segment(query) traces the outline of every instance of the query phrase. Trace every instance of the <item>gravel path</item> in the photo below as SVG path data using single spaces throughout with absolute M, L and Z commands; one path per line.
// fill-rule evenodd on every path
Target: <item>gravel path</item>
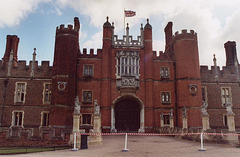
M 69 157 L 76 157 L 74 156 L 83 157 L 114 157 L 123 156 L 152 157 L 240 157 L 240 148 L 237 148 L 226 145 L 208 144 L 204 144 L 204 148 L 207 150 L 203 152 L 197 150 L 200 148 L 200 143 L 191 141 L 184 140 L 180 140 L 172 137 L 152 136 L 128 136 L 128 144 L 127 148 L 130 150 L 127 152 L 121 152 L 124 147 L 124 136 L 103 136 L 103 145 L 99 146 L 91 146 L 87 149 L 75 151 L 67 150 L 53 151 L 36 153 L 16 155 L 11 155 L 18 157 L 58 157 L 62 156 Z

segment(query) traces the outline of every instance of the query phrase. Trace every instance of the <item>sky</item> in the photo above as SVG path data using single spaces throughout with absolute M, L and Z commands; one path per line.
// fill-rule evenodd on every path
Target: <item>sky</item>
M 106 16 L 109 16 L 109 21 L 114 22 L 115 30 L 115 34 L 122 38 L 124 31 L 124 9 L 136 11 L 136 16 L 126 18 L 126 23 L 129 23 L 130 33 L 135 40 L 140 33 L 140 29 L 141 23 L 146 24 L 146 19 L 149 18 L 149 21 L 153 28 L 153 51 L 164 51 L 165 43 L 164 28 L 169 21 L 173 21 L 173 34 L 177 31 L 181 32 L 182 29 L 193 30 L 198 34 L 198 40 L 200 64 L 209 66 L 213 65 L 213 54 L 216 54 L 217 62 L 218 66 L 224 66 L 226 61 L 225 54 L 224 43 L 228 41 L 236 41 L 237 47 L 237 54 L 239 58 L 240 44 L 240 0 L 146 0 L 58 0 L 2 0 L 0 3 L 0 57 L 2 58 L 4 54 L 6 45 L 6 35 L 17 35 L 20 39 L 18 54 L 18 60 L 27 60 L 27 65 L 32 58 L 33 49 L 37 48 L 37 59 L 39 63 L 44 60 L 49 60 L 51 65 L 53 61 L 56 26 L 63 24 L 73 24 L 74 17 L 78 17 L 80 21 L 80 49 L 87 48 L 88 50 L 92 48 L 96 50 L 102 47 L 102 26 L 106 20 Z

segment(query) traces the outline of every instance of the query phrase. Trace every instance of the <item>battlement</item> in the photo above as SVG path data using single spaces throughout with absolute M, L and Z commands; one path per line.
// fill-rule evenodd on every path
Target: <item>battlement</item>
M 216 73 L 219 81 L 220 82 L 237 82 L 237 74 L 236 67 L 234 66 L 223 66 L 221 71 L 219 66 L 217 66 L 217 73 L 214 66 L 211 66 L 211 69 L 208 68 L 208 66 L 200 66 L 200 68 L 201 78 L 203 82 L 215 82 L 216 75 Z M 240 66 L 239 67 L 240 69 Z
M 72 34 L 78 36 L 78 30 L 74 29 L 73 25 L 69 24 L 69 26 L 68 24 L 66 28 L 64 24 L 62 24 L 58 27 L 56 27 L 56 36 L 58 36 L 60 34 Z
M 87 53 L 87 49 L 85 48 L 83 48 L 83 50 L 81 54 L 80 53 L 80 58 L 101 58 L 102 56 L 102 49 L 97 49 L 97 53 L 94 53 L 94 49 L 90 49 L 90 51 L 91 52 Z
M 197 41 L 197 33 L 192 30 L 191 29 L 189 33 L 186 29 L 184 29 L 180 32 L 182 33 L 180 33 L 177 31 L 173 37 L 173 39 L 174 41 L 184 39 L 192 39 Z
M 11 72 L 11 76 L 9 77 L 30 77 L 31 69 L 32 71 L 32 61 L 29 62 L 29 65 L 25 64 L 28 63 L 24 60 L 19 60 L 18 62 L 18 66 L 16 67 L 12 67 Z M 38 66 L 38 61 L 35 61 L 34 70 L 34 77 L 38 77 L 51 78 L 52 65 L 51 67 L 49 61 L 42 61 L 40 66 L 39 64 Z M 1 70 L 0 73 L 0 77 L 6 77 L 7 72 L 8 68 L 8 62 L 4 67 L 2 64 L 2 60 L 0 60 L 0 66 Z
M 153 51 L 153 60 L 160 60 L 164 61 L 162 60 L 170 61 L 168 60 L 173 60 L 173 59 L 169 54 L 165 52 L 165 54 L 163 51 L 159 51 L 159 55 L 158 56 L 156 51 Z

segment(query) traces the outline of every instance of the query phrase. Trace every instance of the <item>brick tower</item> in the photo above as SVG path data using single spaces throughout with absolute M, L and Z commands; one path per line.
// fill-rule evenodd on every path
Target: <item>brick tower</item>
M 147 108 L 149 108 L 149 109 L 146 110 L 146 117 L 150 118 L 149 119 L 149 121 L 146 121 L 145 126 L 153 126 L 154 124 L 154 110 L 150 108 L 152 108 L 153 108 L 153 69 L 153 58 L 152 39 L 152 27 L 149 23 L 149 19 L 147 19 L 147 23 L 144 27 L 144 58 L 144 79 L 147 80 L 145 86 L 146 99 L 145 102 Z
M 177 31 L 173 39 L 173 46 L 175 58 L 176 66 L 176 80 L 177 108 L 178 126 L 182 128 L 182 117 L 187 116 L 188 122 L 188 127 L 201 127 L 201 121 L 200 106 L 202 105 L 201 92 L 201 87 L 200 72 L 199 63 L 198 48 L 197 35 L 192 29 L 189 34 L 186 30 L 182 30 L 182 32 L 180 35 Z M 184 109 L 186 114 L 184 116 Z
M 76 95 L 77 91 L 76 86 L 77 88 L 77 63 L 78 63 L 77 59 L 79 51 L 79 32 L 80 26 L 78 18 L 74 18 L 74 29 L 72 25 L 70 25 L 65 29 L 63 24 L 56 28 L 55 46 L 54 59 L 52 77 L 52 99 L 51 103 L 52 107 L 52 113 L 50 117 L 50 124 L 56 129 L 56 134 L 61 134 L 61 129 L 60 131 L 61 126 L 72 127 L 72 117 L 74 102 Z

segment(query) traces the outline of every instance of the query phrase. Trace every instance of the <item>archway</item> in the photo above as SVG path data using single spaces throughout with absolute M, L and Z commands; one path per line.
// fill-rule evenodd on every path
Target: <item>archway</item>
M 118 132 L 138 132 L 138 131 L 140 128 L 140 106 L 137 102 L 132 100 L 127 99 L 119 102 L 115 105 L 115 128 L 116 128 Z

